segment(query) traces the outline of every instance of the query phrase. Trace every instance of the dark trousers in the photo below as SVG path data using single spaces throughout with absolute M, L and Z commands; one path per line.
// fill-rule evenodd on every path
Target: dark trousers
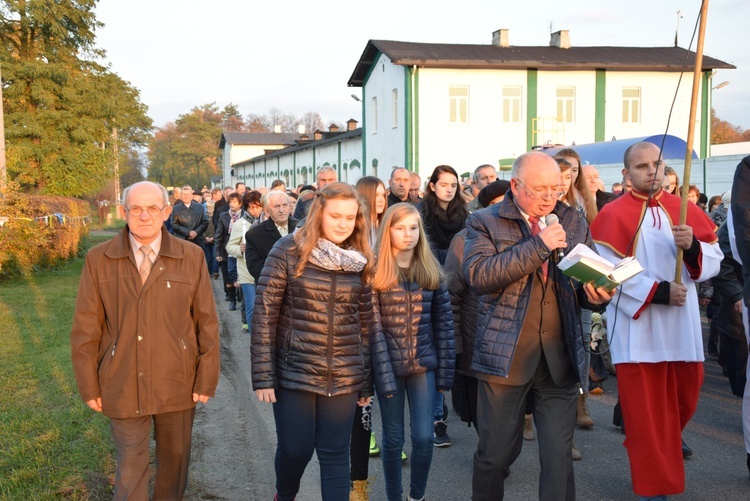
M 478 384 L 477 407 L 477 423 L 479 442 L 474 458 L 472 501 L 480 501 L 504 499 L 504 481 L 510 473 L 510 467 L 520 454 L 523 440 L 522 435 L 528 395 L 531 395 L 538 439 L 541 470 L 539 482 L 539 500 L 575 500 L 575 487 L 571 448 L 576 419 L 577 383 L 562 387 L 556 385 L 551 376 L 543 355 L 534 376 L 525 385 L 513 386 L 480 380 Z
M 223 281 L 225 288 L 225 292 L 227 295 L 229 300 L 236 300 L 235 289 L 233 283 L 230 277 L 228 268 L 228 264 L 226 258 L 219 263 L 221 271 Z
M 358 398 L 358 393 L 329 397 L 309 392 L 279 388 L 275 391 L 277 400 L 273 406 L 277 435 L 277 447 L 275 459 L 276 487 L 279 501 L 292 501 L 299 491 L 301 476 L 315 451 L 320 464 L 321 492 L 323 501 L 348 501 L 350 488 L 349 473 L 349 455 L 350 433 L 345 432 L 351 429 Z
M 350 480 L 367 480 L 369 473 L 369 451 L 370 437 L 372 429 L 372 415 L 371 417 L 372 405 L 363 406 L 356 405 L 352 429 L 350 451 L 350 459 L 351 463 L 350 476 Z
M 114 489 L 114 500 L 148 500 L 149 463 L 149 441 L 153 424 L 156 447 L 155 451 L 157 464 L 153 500 L 182 500 L 186 488 L 191 447 L 191 438 L 195 407 L 186 410 L 134 418 L 110 418 L 110 426 L 117 453 L 117 465 Z

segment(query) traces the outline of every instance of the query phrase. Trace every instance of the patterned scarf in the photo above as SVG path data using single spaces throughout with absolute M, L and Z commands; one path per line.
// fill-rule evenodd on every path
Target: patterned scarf
M 243 209 L 239 209 L 235 212 L 230 209 L 228 212 L 230 217 L 230 222 L 228 228 L 228 233 L 231 234 L 231 232 L 233 225 L 239 218 L 243 213 Z
M 310 258 L 310 262 L 315 265 L 328 270 L 333 271 L 361 272 L 364 268 L 367 262 L 365 256 L 360 252 L 352 247 L 349 249 L 342 249 L 329 240 L 320 238 L 312 251 Z

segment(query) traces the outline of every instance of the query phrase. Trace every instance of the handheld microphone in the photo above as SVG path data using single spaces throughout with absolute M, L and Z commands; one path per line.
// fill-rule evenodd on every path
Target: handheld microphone
M 545 218 L 545 224 L 548 226 L 559 223 L 559 219 L 557 215 L 550 213 Z M 558 260 L 561 260 L 564 256 L 563 250 L 562 248 L 558 248 L 557 250 L 557 254 Z

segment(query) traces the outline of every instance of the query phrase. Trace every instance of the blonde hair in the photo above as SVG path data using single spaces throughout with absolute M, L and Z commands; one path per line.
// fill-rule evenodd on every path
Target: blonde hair
M 323 211 L 328 200 L 338 199 L 345 200 L 353 200 L 357 202 L 358 208 L 353 232 L 345 241 L 340 244 L 342 248 L 352 248 L 362 253 L 367 260 L 366 264 L 362 272 L 362 282 L 369 285 L 374 273 L 374 257 L 369 240 L 371 232 L 371 225 L 368 219 L 368 212 L 353 186 L 340 182 L 335 182 L 327 185 L 315 194 L 303 226 L 294 233 L 294 239 L 299 261 L 294 271 L 294 276 L 298 277 L 302 274 L 314 248 L 323 234 L 322 227 Z
M 379 229 L 376 245 L 376 253 L 378 257 L 378 265 L 376 269 L 373 284 L 374 290 L 386 290 L 395 287 L 402 281 L 411 278 L 423 289 L 434 290 L 438 288 L 442 279 L 442 270 L 438 261 L 431 250 L 420 213 L 413 205 L 406 203 L 397 203 L 388 208 L 385 213 Z M 403 274 L 397 264 L 391 241 L 390 231 L 391 227 L 410 215 L 418 215 L 417 219 L 420 233 L 414 252 L 414 257 L 408 271 L 408 277 Z

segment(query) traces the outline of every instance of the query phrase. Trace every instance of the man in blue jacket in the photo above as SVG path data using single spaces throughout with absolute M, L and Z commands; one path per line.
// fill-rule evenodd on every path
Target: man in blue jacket
M 531 395 L 538 434 L 541 469 L 539 499 L 576 499 L 571 451 L 576 415 L 576 401 L 584 371 L 580 307 L 597 310 L 612 297 L 604 290 L 572 283 L 556 267 L 561 250 L 582 243 L 594 247 L 582 213 L 557 201 L 562 191 L 560 168 L 551 157 L 541 152 L 531 152 L 518 157 L 512 168 L 511 188 L 503 201 L 472 215 L 468 218 L 463 270 L 468 284 L 480 297 L 475 347 L 470 368 L 478 379 L 477 413 L 478 449 L 474 455 L 473 501 L 503 499 L 504 481 L 521 450 L 526 398 Z M 545 218 L 554 212 L 559 222 Z

